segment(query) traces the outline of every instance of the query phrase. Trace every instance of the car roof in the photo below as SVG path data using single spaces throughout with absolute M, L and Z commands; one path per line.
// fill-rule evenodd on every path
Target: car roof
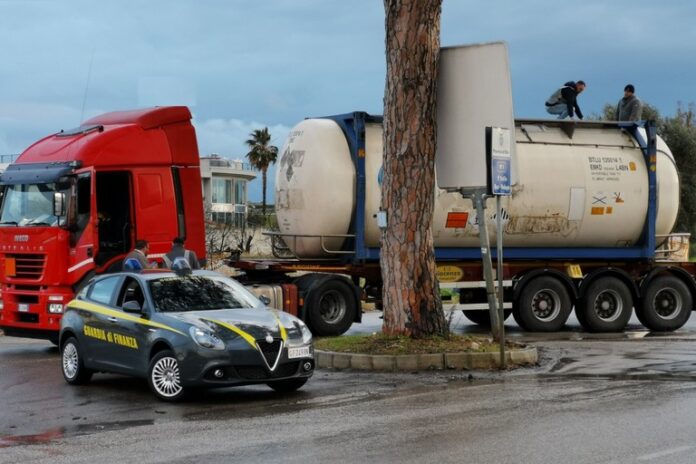
M 102 278 L 118 276 L 128 276 L 138 278 L 145 281 L 161 279 L 167 277 L 176 277 L 179 275 L 174 271 L 167 269 L 149 269 L 138 272 L 126 271 L 100 275 L 93 281 L 101 280 Z M 219 273 L 207 270 L 195 270 L 187 275 L 216 277 L 226 277 Z

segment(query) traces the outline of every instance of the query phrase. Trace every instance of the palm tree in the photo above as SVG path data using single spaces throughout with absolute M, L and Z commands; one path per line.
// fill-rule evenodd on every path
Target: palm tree
M 266 199 L 267 173 L 268 167 L 276 162 L 278 151 L 277 147 L 269 144 L 271 140 L 271 136 L 268 130 L 268 126 L 263 128 L 255 130 L 249 135 L 252 137 L 245 142 L 251 149 L 246 156 L 253 167 L 262 172 L 262 212 L 264 219 L 266 216 Z

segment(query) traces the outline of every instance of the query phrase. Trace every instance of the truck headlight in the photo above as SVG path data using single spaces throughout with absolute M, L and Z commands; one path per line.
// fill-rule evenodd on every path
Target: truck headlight
M 48 306 L 48 312 L 52 314 L 62 314 L 63 312 L 64 307 L 62 303 L 49 303 Z
M 210 349 L 219 350 L 225 350 L 225 345 L 223 341 L 213 333 L 204 329 L 194 326 L 189 329 L 190 334 L 192 338 L 199 346 Z

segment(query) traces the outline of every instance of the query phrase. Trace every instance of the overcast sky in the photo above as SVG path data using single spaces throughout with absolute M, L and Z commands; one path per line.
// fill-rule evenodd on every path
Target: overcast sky
M 306 117 L 362 110 L 381 115 L 385 72 L 383 3 L 379 0 L 258 0 L 136 1 L 0 0 L 0 154 L 18 153 L 41 136 L 78 125 L 80 121 L 104 112 L 154 105 L 189 105 L 193 113 L 201 154 L 219 153 L 232 158 L 242 158 L 246 152 L 243 142 L 251 130 L 268 126 L 279 148 L 291 127 Z M 555 0 L 495 1 L 444 0 L 442 16 L 442 46 L 501 40 L 509 44 L 515 113 L 519 117 L 546 117 L 543 102 L 554 89 L 567 80 L 585 79 L 589 86 L 579 101 L 585 114 L 599 112 L 605 102 L 616 103 L 626 82 L 635 84 L 638 95 L 668 115 L 674 112 L 677 102 L 696 101 L 694 86 L 696 71 L 696 2 L 631 0 L 562 2 Z M 255 181 L 249 193 L 252 201 L 260 200 L 260 181 Z

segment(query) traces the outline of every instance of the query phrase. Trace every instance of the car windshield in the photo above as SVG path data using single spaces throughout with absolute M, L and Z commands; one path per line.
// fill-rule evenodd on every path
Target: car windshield
M 67 185 L 52 183 L 44 183 L 42 184 L 24 184 L 8 185 L 5 191 L 0 218 L 0 225 L 7 226 L 58 226 L 59 218 L 53 214 L 53 194 L 57 191 L 67 192 Z
M 194 275 L 182 277 L 167 277 L 148 281 L 149 288 L 156 310 L 162 312 L 178 312 L 244 308 L 253 308 L 261 305 L 259 301 L 240 285 L 228 279 Z

